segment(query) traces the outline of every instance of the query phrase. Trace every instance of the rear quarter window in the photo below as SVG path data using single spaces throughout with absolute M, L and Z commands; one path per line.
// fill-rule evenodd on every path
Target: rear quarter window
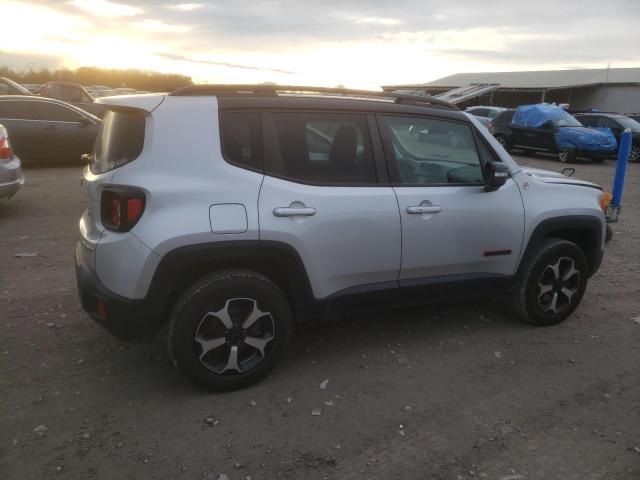
M 263 159 L 261 135 L 261 125 L 260 114 L 256 112 L 223 112 L 220 117 L 221 146 L 224 159 L 229 163 L 251 170 L 257 171 L 262 173 L 263 169 Z
M 140 111 L 116 111 L 108 110 L 105 114 L 94 145 L 93 158 L 91 169 L 92 173 L 97 174 L 106 172 L 122 166 L 136 159 L 142 151 L 144 143 L 145 129 L 145 113 Z

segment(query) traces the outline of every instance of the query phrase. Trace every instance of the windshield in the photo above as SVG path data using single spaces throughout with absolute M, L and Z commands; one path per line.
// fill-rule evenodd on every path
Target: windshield
M 632 130 L 636 130 L 640 131 L 640 122 L 628 117 L 620 116 L 622 117 L 616 117 L 616 119 L 621 126 L 626 129 L 627 128 Z
M 583 126 L 577 119 L 567 112 L 561 109 L 554 109 L 551 113 L 551 120 L 556 127 L 579 127 Z

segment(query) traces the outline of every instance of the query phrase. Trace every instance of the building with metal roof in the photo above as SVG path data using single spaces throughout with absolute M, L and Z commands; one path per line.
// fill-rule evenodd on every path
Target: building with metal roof
M 478 89 L 478 85 L 493 85 L 494 88 L 478 97 L 464 101 L 464 104 L 484 104 L 508 107 L 514 107 L 519 105 L 537 103 L 542 101 L 569 104 L 572 110 L 585 110 L 596 109 L 601 111 L 634 112 L 640 111 L 640 68 L 606 68 L 596 69 L 469 73 L 456 74 L 425 83 L 382 86 L 384 91 L 405 90 L 417 91 L 434 95 L 442 95 L 454 89 L 462 90 L 466 87 Z

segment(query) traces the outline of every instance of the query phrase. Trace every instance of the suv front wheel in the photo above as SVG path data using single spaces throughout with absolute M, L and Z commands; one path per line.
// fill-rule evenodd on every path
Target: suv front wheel
M 187 290 L 178 301 L 171 315 L 167 341 L 170 355 L 174 364 L 191 382 L 205 389 L 217 391 L 224 391 L 238 389 L 255 383 L 268 374 L 282 355 L 290 339 L 292 328 L 292 317 L 288 303 L 281 290 L 267 278 L 257 273 L 246 271 L 224 271 L 212 275 L 198 281 Z
M 565 240 L 553 238 L 546 238 L 528 257 L 524 264 L 515 289 L 513 293 L 512 305 L 517 315 L 522 319 L 534 325 L 553 325 L 561 322 L 571 315 L 580 303 L 586 289 L 588 274 L 588 265 L 583 251 L 575 244 Z

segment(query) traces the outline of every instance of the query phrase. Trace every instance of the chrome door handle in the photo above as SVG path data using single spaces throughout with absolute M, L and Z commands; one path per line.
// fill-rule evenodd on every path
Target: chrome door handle
M 408 206 L 406 210 L 408 214 L 419 214 L 434 213 L 438 213 L 443 209 L 437 205 L 431 205 L 429 206 Z
M 277 217 L 302 216 L 312 216 L 316 214 L 316 209 L 311 207 L 279 207 L 273 209 L 273 215 Z

